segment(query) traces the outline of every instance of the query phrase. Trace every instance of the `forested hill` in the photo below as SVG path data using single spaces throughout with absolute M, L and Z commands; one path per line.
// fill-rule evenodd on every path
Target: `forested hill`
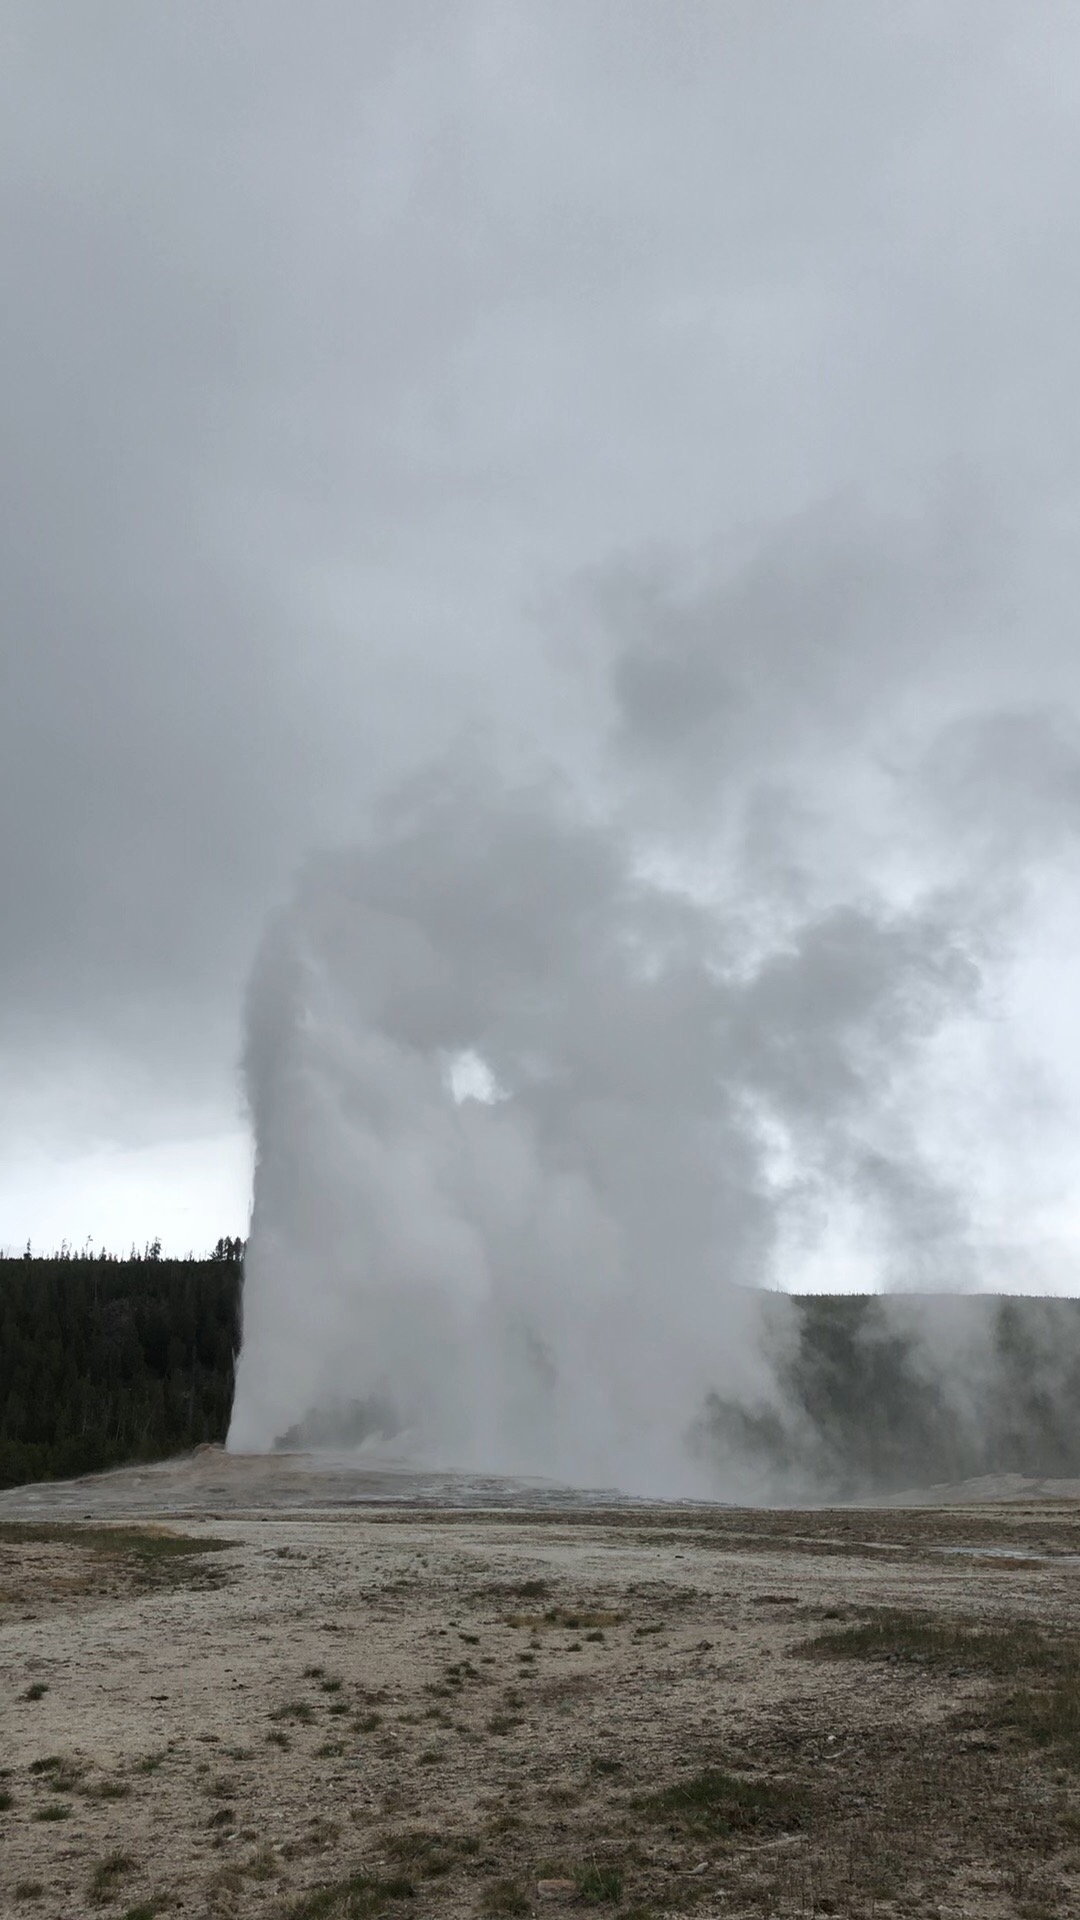
M 761 1497 L 848 1497 L 991 1473 L 1080 1478 L 1080 1299 L 995 1298 L 983 1295 L 902 1298 L 762 1296 L 761 1344 L 774 1389 L 755 1404 L 729 1403 L 714 1394 L 696 1422 L 697 1444 L 716 1458 L 719 1488 L 739 1463 L 746 1487 L 761 1486 Z M 227 1437 L 239 1340 L 243 1244 L 222 1239 L 208 1259 L 163 1260 L 156 1245 L 126 1259 L 72 1255 L 0 1258 L 0 1487 L 174 1455 Z M 332 1433 L 315 1408 L 292 1444 L 325 1444 Z M 361 1432 L 365 1408 L 347 1409 Z
M 131 1257 L 61 1255 L 0 1258 L 0 1487 L 33 1480 L 76 1475 L 127 1462 L 162 1458 L 226 1436 L 232 1403 L 235 1360 L 239 1345 L 242 1241 L 222 1239 L 209 1258 L 163 1259 L 156 1244 Z

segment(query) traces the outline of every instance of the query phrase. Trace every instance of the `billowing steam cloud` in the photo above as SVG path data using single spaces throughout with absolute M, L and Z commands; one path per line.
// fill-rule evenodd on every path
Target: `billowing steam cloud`
M 710 1393 L 760 1406 L 776 1389 L 757 1340 L 759 1288 L 787 1280 L 814 1246 L 858 1242 L 864 1278 L 920 1286 L 969 1284 L 978 1180 L 941 1151 L 941 1102 L 988 1065 L 978 1005 L 1017 891 L 1000 866 L 1002 832 L 978 798 L 985 730 L 1023 756 L 1048 723 L 972 712 L 954 698 L 957 666 L 974 643 L 968 561 L 957 528 L 849 525 L 834 514 L 715 564 L 693 584 L 630 570 L 589 590 L 580 706 L 601 745 L 568 770 L 509 774 L 470 742 L 387 798 L 358 846 L 313 859 L 263 944 L 251 987 L 246 1072 L 257 1139 L 257 1168 L 232 1446 L 251 1449 L 352 1416 L 424 1460 L 668 1491 L 716 1488 L 716 1463 L 700 1452 L 700 1415 Z M 1051 760 L 1057 785 L 1076 777 L 1065 746 Z M 999 696 L 983 631 L 984 689 Z M 947 841 L 939 831 L 946 805 L 958 824 Z

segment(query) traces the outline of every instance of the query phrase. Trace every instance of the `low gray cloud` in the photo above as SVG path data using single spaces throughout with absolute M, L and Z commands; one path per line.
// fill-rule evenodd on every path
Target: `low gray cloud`
M 240 0 L 225 10 L 128 1 L 11 0 L 0 23 L 0 202 L 5 288 L 0 314 L 0 1015 L 6 1140 L 48 1109 L 57 1137 L 157 1137 L 178 1109 L 234 1110 L 242 985 L 265 917 L 311 849 L 357 841 L 383 788 L 474 725 L 516 777 L 523 763 L 569 767 L 568 822 L 506 856 L 506 912 L 482 897 L 492 870 L 419 833 L 408 851 L 437 897 L 462 890 L 492 946 L 455 993 L 494 994 L 521 903 L 508 883 L 515 859 L 547 906 L 517 937 L 561 952 L 580 936 L 570 885 L 605 902 L 645 857 L 726 862 L 726 956 L 770 947 L 788 923 L 807 995 L 815 942 L 850 940 L 852 977 L 912 929 L 994 807 L 994 754 L 1012 768 L 1010 818 L 1067 819 L 1071 785 L 1018 742 L 1024 713 L 1074 704 L 1076 452 L 1063 399 L 1076 383 L 1080 265 L 1068 182 L 1077 166 L 1076 18 L 1057 5 L 870 8 L 845 0 L 801 11 L 756 0 L 552 4 Z M 693 915 L 664 901 L 662 942 L 694 941 Z M 777 1003 L 774 1073 L 797 1078 Z M 859 890 L 875 864 L 890 871 L 872 903 Z M 581 826 L 592 807 L 609 823 L 595 840 Z M 653 1053 L 677 1046 L 674 1012 Z M 841 1073 L 822 1040 L 823 1085 Z M 438 807 L 464 823 L 461 793 Z

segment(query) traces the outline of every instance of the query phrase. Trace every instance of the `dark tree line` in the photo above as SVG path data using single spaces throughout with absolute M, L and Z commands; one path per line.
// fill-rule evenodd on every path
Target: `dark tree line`
M 209 1258 L 165 1259 L 158 1241 L 127 1257 L 61 1253 L 0 1258 L 0 1487 L 40 1479 L 71 1476 L 129 1462 L 162 1458 L 226 1436 L 232 1404 L 235 1361 L 239 1346 L 243 1242 L 222 1238 Z
M 777 1497 L 808 1493 L 845 1498 L 1006 1473 L 1049 1479 L 1080 1477 L 1080 1298 L 1003 1297 L 973 1294 L 886 1300 L 879 1296 L 770 1297 L 766 1325 L 774 1390 L 755 1408 L 713 1396 L 700 1429 L 702 1444 L 720 1461 L 735 1459 L 756 1472 L 763 1493 Z
M 1008 1470 L 1036 1476 L 1080 1477 L 1080 1299 L 961 1298 L 909 1300 L 901 1313 L 874 1297 L 766 1298 L 763 1338 L 774 1388 L 754 1407 L 713 1396 L 697 1426 L 698 1443 L 725 1469 L 741 1461 L 763 1498 L 817 1491 L 841 1497 Z M 127 1258 L 62 1252 L 0 1259 L 0 1487 L 166 1457 L 227 1437 L 240 1333 L 243 1242 L 223 1238 L 206 1259 L 165 1260 L 157 1241 Z M 318 1445 L 327 1439 L 315 1420 L 285 1437 L 296 1445 Z

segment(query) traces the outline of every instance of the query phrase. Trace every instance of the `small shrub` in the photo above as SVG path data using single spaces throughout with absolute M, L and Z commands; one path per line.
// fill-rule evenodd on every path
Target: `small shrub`
M 442 1877 L 448 1874 L 461 1857 L 470 1855 L 479 1850 L 479 1842 L 470 1836 L 446 1835 L 422 1829 L 405 1829 L 383 1836 L 382 1844 L 387 1854 L 399 1864 L 426 1879 Z
M 807 1808 L 806 1794 L 792 1785 L 739 1777 L 718 1769 L 709 1769 L 637 1802 L 646 1814 L 669 1821 L 674 1828 L 697 1836 L 723 1838 L 744 1833 L 771 1834 L 789 1831 L 804 1824 Z
M 44 1697 L 49 1691 L 48 1684 L 41 1682 L 36 1682 L 28 1686 L 22 1697 L 24 1701 L 35 1702 Z
M 78 1788 L 86 1770 L 85 1763 L 61 1756 L 48 1756 L 31 1764 L 30 1771 L 45 1780 L 51 1790 L 58 1794 L 70 1793 Z
M 616 1903 L 621 1902 L 623 1878 L 621 1870 L 617 1866 L 592 1864 L 574 1871 L 573 1875 L 580 1897 L 589 1904 Z
M 530 1912 L 530 1902 L 518 1883 L 512 1880 L 502 1880 L 491 1884 L 485 1891 L 482 1900 L 482 1909 L 486 1914 L 504 1916 L 519 1916 Z
M 362 1871 L 341 1880 L 318 1887 L 302 1897 L 287 1910 L 287 1920 L 374 1920 L 389 1902 L 415 1897 L 415 1887 L 411 1881 L 402 1876 L 380 1881 Z
M 97 1863 L 92 1872 L 88 1887 L 89 1898 L 96 1904 L 105 1903 L 113 1897 L 117 1883 L 134 1869 L 136 1862 L 132 1856 L 120 1850 L 114 1850 Z

